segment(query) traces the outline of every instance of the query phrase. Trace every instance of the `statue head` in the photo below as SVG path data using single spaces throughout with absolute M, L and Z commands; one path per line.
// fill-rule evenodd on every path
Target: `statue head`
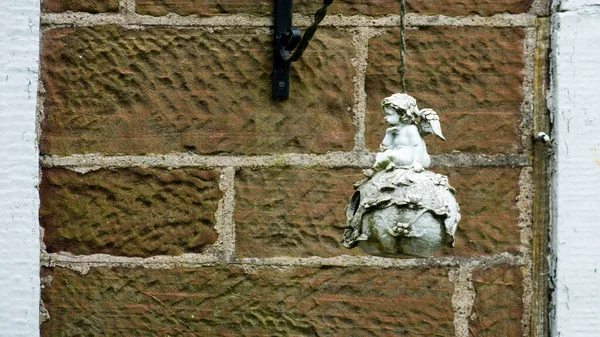
M 402 93 L 396 93 L 391 96 L 384 98 L 381 104 L 383 110 L 387 114 L 386 110 L 393 109 L 398 115 L 400 119 L 406 122 L 411 123 L 415 123 L 418 116 L 419 111 L 417 107 L 416 100 L 409 95 Z

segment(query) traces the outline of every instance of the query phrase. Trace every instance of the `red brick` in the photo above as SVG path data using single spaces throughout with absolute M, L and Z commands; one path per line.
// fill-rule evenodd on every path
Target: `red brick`
M 520 252 L 520 232 L 518 226 L 519 212 L 516 203 L 516 199 L 519 193 L 519 184 L 520 168 L 503 168 L 461 167 L 453 169 L 431 169 L 438 173 L 447 175 L 451 186 L 457 189 L 456 198 L 460 205 L 462 218 L 458 225 L 454 249 L 444 249 L 437 255 L 470 256 L 494 254 L 505 252 L 516 254 Z
M 237 254 L 243 257 L 293 256 L 297 257 L 318 256 L 326 257 L 346 254 L 350 255 L 365 254 L 359 249 L 347 250 L 340 243 L 346 220 L 344 209 L 353 193 L 353 183 L 363 178 L 360 170 L 354 169 L 329 170 L 323 169 L 288 169 L 241 170 L 236 176 L 236 206 L 235 213 Z
M 317 256 L 328 257 L 340 255 L 367 255 L 360 248 L 344 249 L 339 242 L 346 221 L 344 209 L 353 193 L 352 184 L 364 177 L 358 170 L 328 170 L 272 169 L 256 170 L 246 169 L 239 172 L 236 177 L 236 208 L 235 212 L 237 252 L 240 257 L 268 257 L 287 256 L 302 257 Z M 515 202 L 519 192 L 519 181 L 520 169 L 508 168 L 462 168 L 452 169 L 432 168 L 435 172 L 447 175 L 451 185 L 457 189 L 456 197 L 461 209 L 462 219 L 459 224 L 454 248 L 443 249 L 436 255 L 469 257 L 507 252 L 515 254 L 520 251 L 520 232 L 518 226 L 519 212 Z
M 136 0 L 136 11 L 141 14 L 160 16 L 172 13 L 183 15 L 190 15 L 209 16 L 227 14 L 247 14 L 269 16 L 273 14 L 273 2 L 265 0 L 254 1 L 242 0 Z M 407 5 L 407 12 L 426 15 L 439 14 L 450 16 L 475 15 L 487 16 L 502 13 L 517 14 L 527 12 L 533 0 L 512 0 L 500 2 L 491 0 L 481 1 L 458 1 L 454 0 L 438 1 L 424 1 L 408 0 Z M 396 0 L 335 0 L 327 12 L 331 14 L 380 16 L 394 14 L 400 14 L 400 2 Z M 293 11 L 304 14 L 312 14 L 321 6 L 322 2 L 306 0 L 298 0 L 293 2 Z
M 475 270 L 473 274 L 473 282 L 476 294 L 472 318 L 469 323 L 469 328 L 474 336 L 489 337 L 503 336 L 512 337 L 520 337 L 523 335 L 521 321 L 524 313 L 523 306 L 523 285 L 522 287 L 523 274 L 519 267 L 500 266 L 486 270 Z
M 127 256 L 173 255 L 200 252 L 216 241 L 217 235 L 214 229 L 215 220 L 214 214 L 222 194 L 218 188 L 219 172 L 193 169 L 169 170 L 135 168 L 115 170 L 99 170 L 82 175 L 65 169 L 47 169 L 43 171 L 40 192 L 41 203 L 40 222 L 45 231 L 44 241 L 48 252 L 65 251 L 81 255 L 99 253 Z
M 515 14 L 524 13 L 528 11 L 532 4 L 533 0 L 507 0 L 503 1 L 491 0 L 447 0 L 443 1 L 435 0 L 407 0 L 406 4 L 407 12 L 425 15 L 441 14 L 448 16 L 459 16 L 472 15 L 487 16 L 504 13 Z
M 68 270 L 58 268 L 42 270 L 43 276 L 52 276 L 52 285 L 43 289 L 42 298 L 52 318 L 41 326 L 41 336 L 276 336 L 454 336 L 452 304 L 453 285 L 448 281 L 445 271 L 437 269 L 413 269 L 409 270 L 354 268 L 305 268 L 248 270 L 238 266 L 164 270 L 96 268 L 83 276 Z
M 77 153 L 133 154 L 193 151 L 204 154 L 230 153 L 235 154 L 304 153 L 349 150 L 353 148 L 354 129 L 352 124 L 353 84 L 354 71 L 350 61 L 355 52 L 351 42 L 351 33 L 337 29 L 321 29 L 301 60 L 293 65 L 290 99 L 284 103 L 271 99 L 271 37 L 267 30 L 224 29 L 213 32 L 191 29 L 160 29 L 130 30 L 109 26 L 90 28 L 67 28 L 47 31 L 42 38 L 42 79 L 47 93 L 44 107 L 45 117 L 40 145 L 41 152 L 62 155 Z
M 456 27 L 429 27 L 407 31 L 406 78 L 407 93 L 415 97 L 420 108 L 433 108 L 440 115 L 443 132 L 448 141 L 444 142 L 431 136 L 426 139 L 429 152 L 435 154 L 453 151 L 493 153 L 516 153 L 520 151 L 520 138 L 518 126 L 520 122 L 520 106 L 523 99 L 521 91 L 523 78 L 522 72 L 524 67 L 523 45 L 524 31 L 518 28 Z M 369 62 L 366 79 L 366 90 L 368 97 L 366 124 L 366 142 L 369 149 L 377 150 L 386 128 L 379 103 L 383 98 L 401 90 L 400 75 L 397 70 L 400 64 L 399 47 L 399 30 L 393 30 L 389 33 L 373 38 L 369 43 Z
M 210 16 L 228 14 L 248 14 L 264 16 L 272 16 L 274 11 L 274 2 L 266 0 L 252 1 L 246 0 L 136 0 L 136 12 L 147 15 L 162 16 L 171 13 L 182 15 L 189 15 Z M 400 3 L 396 1 L 382 0 L 336 0 L 328 9 L 328 15 L 334 15 L 338 14 L 349 15 L 362 15 L 379 16 L 400 13 Z M 314 14 L 321 7 L 322 2 L 310 0 L 295 0 L 293 3 L 293 12 L 308 15 Z
M 100 13 L 105 12 L 117 12 L 119 8 L 119 0 L 42 0 L 42 11 L 45 12 L 57 13 L 69 11 L 78 12 Z

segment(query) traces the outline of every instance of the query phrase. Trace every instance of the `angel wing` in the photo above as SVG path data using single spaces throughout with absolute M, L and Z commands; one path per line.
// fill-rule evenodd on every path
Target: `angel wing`
M 434 134 L 435 135 L 443 140 L 446 140 L 442 134 L 441 125 L 437 113 L 433 110 L 429 108 L 426 108 L 419 111 L 420 120 L 418 125 L 420 133 L 423 136 L 430 134 Z

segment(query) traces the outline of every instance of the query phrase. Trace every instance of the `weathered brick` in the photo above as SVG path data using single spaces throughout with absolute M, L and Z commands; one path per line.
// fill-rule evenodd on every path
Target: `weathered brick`
M 208 16 L 224 14 L 232 14 L 273 15 L 273 1 L 261 0 L 257 1 L 241 0 L 136 0 L 136 11 L 141 14 L 160 16 L 172 13 L 183 15 L 191 15 Z M 424 1 L 408 0 L 407 5 L 407 11 L 426 15 L 433 14 L 441 14 L 449 16 L 472 15 L 480 15 L 485 16 L 502 13 L 509 13 L 514 14 L 526 12 L 531 7 L 532 0 L 512 0 L 500 2 L 491 0 L 479 1 L 472 0 L 466 1 L 447 0 L 443 1 Z M 335 0 L 327 12 L 331 14 L 380 16 L 394 14 L 400 14 L 400 2 L 396 0 Z M 305 0 L 298 0 L 293 2 L 293 11 L 304 14 L 314 13 L 321 5 L 319 1 Z
M 227 14 L 248 14 L 264 16 L 272 16 L 274 11 L 274 2 L 266 0 L 241 0 L 166 0 L 136 0 L 136 11 L 141 14 L 160 16 L 172 13 L 183 15 L 190 15 L 209 16 Z M 396 1 L 382 0 L 336 0 L 328 9 L 328 15 L 342 14 L 345 15 L 362 15 L 379 16 L 400 13 L 400 3 Z M 321 6 L 322 2 L 311 0 L 295 0 L 293 3 L 293 12 L 308 15 L 314 14 Z
M 450 183 L 457 190 L 456 198 L 460 205 L 462 218 L 458 226 L 454 248 L 443 249 L 438 255 L 471 256 L 493 254 L 508 252 L 515 254 L 520 251 L 520 232 L 518 226 L 518 219 L 519 213 L 516 203 L 516 199 L 519 193 L 519 183 L 520 169 L 504 167 L 499 168 L 467 167 L 451 169 L 433 168 L 432 170 L 438 173 L 447 175 Z
M 153 255 L 192 253 L 200 252 L 216 241 L 217 235 L 214 229 L 215 219 L 214 214 L 222 194 L 218 187 L 219 172 L 194 169 L 168 170 L 135 168 L 114 170 L 107 169 L 87 173 L 83 175 L 64 169 L 47 169 L 43 171 L 40 192 L 41 203 L 40 222 L 45 231 L 44 241 L 49 252 L 67 251 L 76 254 L 104 253 L 114 255 L 147 257 Z
M 69 11 L 78 12 L 100 13 L 105 12 L 116 12 L 119 8 L 119 0 L 42 0 L 42 11 L 46 12 L 57 13 Z
M 433 154 L 449 152 L 453 150 L 468 152 L 499 153 L 515 153 L 520 151 L 520 138 L 518 126 L 520 122 L 520 106 L 522 102 L 522 74 L 524 66 L 523 43 L 524 33 L 521 28 L 457 27 L 428 27 L 407 31 L 406 76 L 407 93 L 415 97 L 420 108 L 433 108 L 440 115 L 443 132 L 448 141 L 444 142 L 431 136 L 427 138 L 428 151 Z M 400 64 L 399 31 L 394 30 L 374 38 L 369 43 L 369 62 L 366 78 L 366 90 L 368 97 L 366 124 L 366 141 L 368 149 L 377 150 L 387 127 L 383 119 L 380 104 L 383 98 L 401 90 L 400 75 L 397 70 Z
M 171 13 L 185 16 L 189 15 L 210 16 L 222 14 L 241 14 L 272 15 L 273 11 L 273 1 L 263 0 L 256 1 L 244 0 L 156 0 L 136 0 L 136 12 L 140 14 L 158 16 L 162 16 Z
M 355 268 L 293 268 L 288 270 L 272 269 L 253 270 L 232 266 L 163 270 L 94 268 L 84 276 L 61 268 L 43 269 L 43 276 L 52 276 L 52 284 L 43 290 L 42 297 L 51 318 L 40 327 L 43 336 L 263 336 L 454 336 L 452 300 L 453 287 L 443 269 L 412 269 L 408 270 Z
M 282 169 L 276 168 L 259 170 L 243 169 L 236 176 L 236 208 L 235 212 L 236 234 L 236 246 L 238 255 L 244 257 L 294 256 L 298 257 L 317 256 L 326 257 L 347 254 L 364 254 L 361 249 L 346 250 L 340 242 L 346 219 L 344 209 L 353 193 L 353 183 L 363 178 L 360 170 L 354 169 L 329 170 L 323 169 L 296 169 L 290 168 Z
M 228 153 L 247 154 L 327 152 L 352 149 L 354 133 L 351 110 L 353 102 L 353 68 L 350 61 L 354 54 L 350 33 L 337 29 L 321 29 L 300 61 L 293 64 L 290 99 L 282 103 L 271 99 L 271 37 L 267 30 L 225 29 L 212 32 L 192 29 L 160 29 L 130 30 L 109 26 L 90 28 L 67 28 L 47 31 L 42 38 L 42 79 L 47 93 L 44 107 L 45 117 L 40 145 L 41 152 L 62 155 L 77 153 L 133 154 L 193 151 L 204 154 Z
M 524 313 L 523 306 L 523 285 L 522 287 L 523 274 L 519 267 L 503 266 L 500 266 L 486 270 L 475 270 L 473 274 L 473 282 L 476 294 L 473 311 L 469 324 L 469 328 L 474 336 L 489 337 L 503 336 L 512 337 L 519 337 L 523 335 L 521 321 Z
M 448 16 L 457 16 L 472 15 L 487 16 L 504 13 L 515 14 L 524 13 L 528 11 L 532 4 L 533 0 L 509 0 L 505 1 L 487 0 L 445 0 L 441 1 L 437 0 L 407 0 L 406 4 L 407 12 L 417 13 L 425 15 L 440 14 Z
M 353 193 L 352 184 L 363 178 L 358 170 L 331 170 L 269 169 L 259 170 L 243 169 L 236 177 L 236 208 L 235 212 L 237 251 L 241 257 L 265 257 L 288 256 L 300 257 L 317 256 L 327 257 L 339 255 L 366 255 L 360 248 L 344 249 L 339 242 L 346 221 L 344 209 Z M 507 168 L 475 168 L 442 169 L 432 168 L 435 172 L 448 175 L 451 185 L 458 190 L 456 197 L 460 205 L 462 218 L 457 231 L 455 247 L 441 250 L 437 255 L 466 256 L 489 255 L 503 252 L 518 253 L 520 248 L 520 233 L 518 227 L 518 210 L 516 206 L 516 198 L 519 192 L 519 169 Z

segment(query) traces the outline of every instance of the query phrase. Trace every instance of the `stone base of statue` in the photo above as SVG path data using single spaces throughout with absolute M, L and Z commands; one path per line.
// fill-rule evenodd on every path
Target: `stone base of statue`
M 411 168 L 392 167 L 375 173 L 371 172 L 372 176 L 355 184 L 355 192 L 346 208 L 347 224 L 342 241 L 346 248 L 360 247 L 371 255 L 390 257 L 428 257 L 444 246 L 452 247 L 454 243 L 454 235 L 460 218 L 459 207 L 454 196 L 454 190 L 449 184 L 446 176 L 423 170 L 419 172 Z

